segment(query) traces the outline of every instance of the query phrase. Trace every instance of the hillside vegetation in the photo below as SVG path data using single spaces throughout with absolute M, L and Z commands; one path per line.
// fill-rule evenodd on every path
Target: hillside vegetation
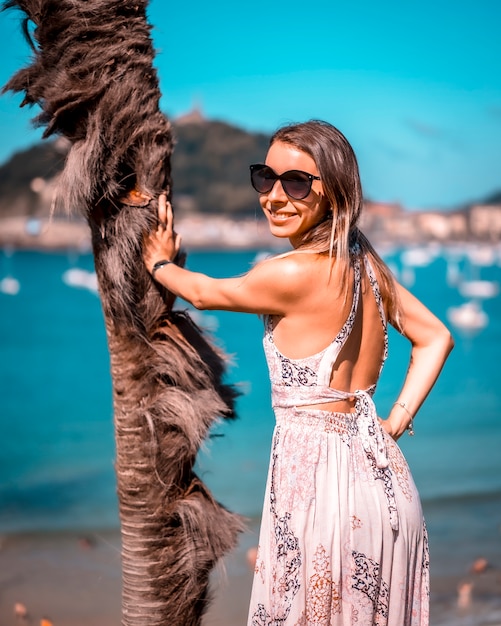
M 250 186 L 249 177 L 249 163 L 263 161 L 267 150 L 269 137 L 259 133 L 250 133 L 220 121 L 200 121 L 173 124 L 176 144 L 172 160 L 174 189 L 174 202 L 177 213 L 182 216 L 191 213 L 220 214 L 235 217 L 254 215 L 259 206 L 256 194 Z M 38 193 L 31 188 L 39 189 L 40 185 L 32 184 L 35 179 L 50 180 L 62 169 L 66 150 L 62 141 L 57 140 L 38 144 L 27 150 L 17 153 L 0 168 L 0 217 L 27 215 L 43 216 L 51 210 L 47 195 Z

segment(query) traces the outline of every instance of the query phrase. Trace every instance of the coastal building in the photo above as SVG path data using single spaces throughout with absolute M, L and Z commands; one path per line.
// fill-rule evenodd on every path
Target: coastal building
M 469 210 L 469 225 L 471 234 L 473 238 L 485 241 L 495 242 L 501 240 L 501 205 L 482 205 L 478 204 L 472 206 Z
M 415 217 L 416 229 L 424 238 L 443 242 L 448 241 L 463 241 L 467 239 L 468 235 L 468 220 L 466 212 L 450 212 L 428 211 L 426 212 L 418 212 Z

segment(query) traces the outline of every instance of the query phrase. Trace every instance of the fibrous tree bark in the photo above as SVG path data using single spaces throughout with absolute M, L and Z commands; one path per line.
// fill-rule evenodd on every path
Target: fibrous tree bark
M 124 626 L 170 626 L 199 624 L 209 599 L 209 574 L 217 560 L 235 545 L 242 520 L 217 503 L 193 470 L 198 449 L 216 419 L 233 416 L 234 389 L 223 382 L 224 356 L 213 347 L 185 313 L 173 311 L 173 298 L 154 283 L 141 262 L 142 235 L 156 225 L 156 200 L 163 191 L 171 198 L 170 160 L 173 143 L 170 123 L 159 108 L 160 91 L 153 64 L 154 54 L 144 0 L 10 0 L 3 8 L 20 8 L 25 14 L 23 28 L 34 52 L 31 64 L 14 75 L 4 89 L 24 93 L 24 103 L 41 107 L 36 123 L 45 127 L 44 138 L 56 134 L 68 138 L 70 147 L 55 200 L 84 213 L 91 228 L 95 264 L 110 350 L 116 442 L 116 468 L 121 526 L 123 583 L 122 622 Z

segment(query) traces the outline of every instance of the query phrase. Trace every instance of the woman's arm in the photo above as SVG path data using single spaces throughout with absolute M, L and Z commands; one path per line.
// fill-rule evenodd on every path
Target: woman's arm
M 242 312 L 283 315 L 292 306 L 299 296 L 298 283 L 301 279 L 299 264 L 287 259 L 277 259 L 260 263 L 243 276 L 225 279 L 215 279 L 203 274 L 190 271 L 171 263 L 162 266 L 154 272 L 154 278 L 171 292 L 189 302 L 199 309 L 229 310 Z M 166 202 L 166 198 L 163 194 L 159 199 L 159 227 L 145 238 L 143 248 L 144 261 L 151 274 L 156 263 L 163 260 L 172 261 L 180 250 L 181 238 L 173 229 L 173 216 L 170 204 Z
M 416 298 L 400 285 L 396 283 L 396 288 L 402 311 L 402 334 L 411 341 L 412 347 L 409 368 L 397 401 L 393 406 L 387 419 L 382 422 L 384 428 L 395 439 L 401 436 L 411 423 L 411 416 L 415 416 L 424 401 L 431 390 L 454 344 L 451 334 L 442 322 L 437 318 Z

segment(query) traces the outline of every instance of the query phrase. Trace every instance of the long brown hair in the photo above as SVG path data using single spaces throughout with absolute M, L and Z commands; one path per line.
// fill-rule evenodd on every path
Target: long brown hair
M 348 277 L 352 256 L 358 253 L 367 254 L 378 276 L 381 292 L 391 321 L 399 325 L 399 307 L 393 277 L 390 270 L 358 227 L 358 223 L 363 207 L 363 197 L 358 164 L 354 151 L 347 139 L 337 128 L 327 122 L 318 120 L 311 120 L 307 122 L 288 125 L 277 130 L 270 139 L 270 145 L 279 142 L 289 144 L 311 156 L 316 163 L 323 187 L 325 197 L 329 201 L 331 209 L 324 220 L 305 233 L 299 247 L 303 249 L 312 249 L 330 254 L 342 267 L 341 275 L 342 279 L 341 289 L 346 292 L 348 285 Z

